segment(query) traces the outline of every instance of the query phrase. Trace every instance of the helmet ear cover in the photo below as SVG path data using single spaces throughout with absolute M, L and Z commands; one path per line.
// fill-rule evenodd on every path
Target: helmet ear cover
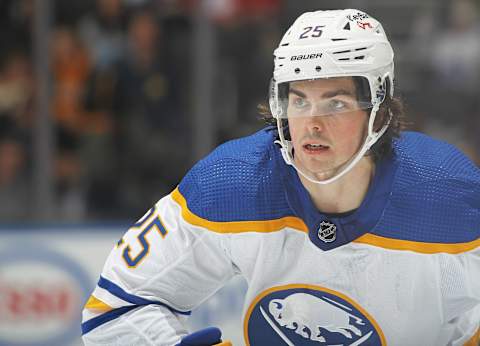
M 374 124 L 374 131 L 379 131 L 386 123 L 391 121 L 393 114 L 390 108 L 390 103 L 393 98 L 393 82 L 390 77 L 391 76 L 386 76 L 383 82 L 380 87 L 381 95 L 378 90 L 377 93 L 379 96 L 380 102 L 379 107 Z
M 289 89 L 290 83 L 283 83 L 278 86 L 278 98 L 279 105 L 282 110 L 286 112 L 288 105 L 288 101 Z M 285 139 L 289 141 L 291 140 L 289 129 L 288 119 L 279 119 L 282 123 L 283 134 Z

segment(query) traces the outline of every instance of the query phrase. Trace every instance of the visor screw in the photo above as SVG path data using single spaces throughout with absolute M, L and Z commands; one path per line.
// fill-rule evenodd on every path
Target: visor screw
M 300 68 L 297 68 L 293 71 L 298 74 L 299 72 L 300 74 Z
M 321 70 L 321 67 L 320 66 L 316 66 L 315 70 L 318 72 L 322 71 Z

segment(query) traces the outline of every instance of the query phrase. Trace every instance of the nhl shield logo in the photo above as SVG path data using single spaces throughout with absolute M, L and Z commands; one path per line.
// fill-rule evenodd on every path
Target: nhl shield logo
M 336 225 L 328 221 L 322 221 L 319 228 L 318 233 L 318 235 L 319 239 L 326 243 L 329 243 L 335 241 L 336 237 Z

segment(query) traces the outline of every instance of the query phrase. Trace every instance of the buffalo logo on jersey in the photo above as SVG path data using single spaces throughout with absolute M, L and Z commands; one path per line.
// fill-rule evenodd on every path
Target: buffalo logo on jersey
M 318 286 L 308 285 L 290 285 L 286 286 L 275 287 L 261 293 L 252 303 L 245 316 L 244 329 L 246 344 L 250 346 L 271 345 L 346 345 L 386 345 L 384 336 L 377 323 L 367 312 L 351 299 L 339 292 Z

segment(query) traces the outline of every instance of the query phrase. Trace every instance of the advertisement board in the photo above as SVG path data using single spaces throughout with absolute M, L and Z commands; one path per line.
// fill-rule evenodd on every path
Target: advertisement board
M 106 257 L 128 226 L 124 225 L 102 225 L 86 226 L 59 225 L 47 227 L 0 227 L 0 258 L 2 259 L 0 267 L 0 346 L 71 346 L 82 345 L 80 328 L 82 308 L 96 284 Z M 236 279 L 213 296 L 194 312 L 188 322 L 191 331 L 214 325 L 220 327 L 224 333 L 225 337 L 233 341 L 234 345 L 243 345 L 241 318 L 241 310 L 246 286 L 243 280 Z

